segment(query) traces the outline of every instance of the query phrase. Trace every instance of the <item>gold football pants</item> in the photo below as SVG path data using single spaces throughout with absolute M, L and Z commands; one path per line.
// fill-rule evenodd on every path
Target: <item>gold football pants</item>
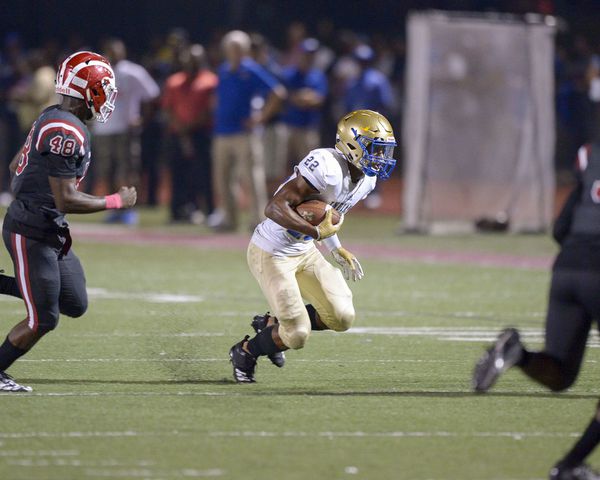
M 250 270 L 258 282 L 269 304 L 272 313 L 279 321 L 279 334 L 284 344 L 292 349 L 298 349 L 303 347 L 311 331 L 311 325 L 304 301 L 313 305 L 323 323 L 333 331 L 344 331 L 350 328 L 355 317 L 351 291 L 346 283 L 340 270 L 331 265 L 323 256 L 314 245 L 308 252 L 297 256 L 275 256 L 250 243 L 247 253 L 247 259 Z

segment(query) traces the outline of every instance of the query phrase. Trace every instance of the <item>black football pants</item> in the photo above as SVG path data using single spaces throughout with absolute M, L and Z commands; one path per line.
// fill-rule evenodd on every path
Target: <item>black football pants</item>
M 42 242 L 3 229 L 3 238 L 5 245 L 11 256 L 13 262 L 16 280 L 27 310 L 28 326 L 35 331 L 46 332 L 55 328 L 58 324 L 59 314 L 63 314 L 71 317 L 79 317 L 85 313 L 88 305 L 85 276 L 80 261 L 73 251 L 69 250 L 67 254 L 61 257 L 61 250 Z
M 560 269 L 553 272 L 546 320 L 545 347 L 542 352 L 531 352 L 526 355 L 526 360 L 522 368 L 532 378 L 554 390 L 559 391 L 569 388 L 576 381 L 583 359 L 588 335 L 593 322 L 600 320 L 600 272 Z

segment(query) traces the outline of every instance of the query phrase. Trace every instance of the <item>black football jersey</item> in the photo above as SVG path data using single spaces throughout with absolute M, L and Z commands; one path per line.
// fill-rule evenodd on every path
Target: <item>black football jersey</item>
M 600 272 L 600 143 L 594 143 L 579 148 L 577 159 L 577 184 L 565 204 L 554 225 L 554 237 L 560 243 L 562 248 L 554 264 L 555 269 L 583 270 Z
M 15 199 L 9 207 L 8 214 L 15 223 L 47 231 L 66 225 L 64 214 L 57 209 L 51 189 L 48 177 L 67 178 L 77 178 L 77 186 L 85 176 L 91 160 L 90 145 L 90 134 L 84 123 L 71 113 L 60 109 L 59 106 L 52 106 L 43 111 L 32 127 L 22 150 L 11 186 Z

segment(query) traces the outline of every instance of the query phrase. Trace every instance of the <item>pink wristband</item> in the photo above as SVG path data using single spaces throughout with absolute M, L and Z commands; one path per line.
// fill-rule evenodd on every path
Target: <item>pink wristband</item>
M 114 194 L 105 196 L 106 205 L 106 209 L 119 209 L 121 208 L 123 204 L 121 196 L 117 193 Z

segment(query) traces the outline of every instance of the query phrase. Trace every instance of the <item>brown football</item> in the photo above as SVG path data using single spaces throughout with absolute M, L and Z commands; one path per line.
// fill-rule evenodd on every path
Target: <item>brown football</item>
M 327 205 L 326 203 L 318 200 L 309 200 L 296 206 L 296 212 L 308 222 L 314 226 L 319 225 L 322 221 L 324 219 Z M 340 214 L 334 208 L 332 220 L 334 225 L 338 224 L 340 220 Z

